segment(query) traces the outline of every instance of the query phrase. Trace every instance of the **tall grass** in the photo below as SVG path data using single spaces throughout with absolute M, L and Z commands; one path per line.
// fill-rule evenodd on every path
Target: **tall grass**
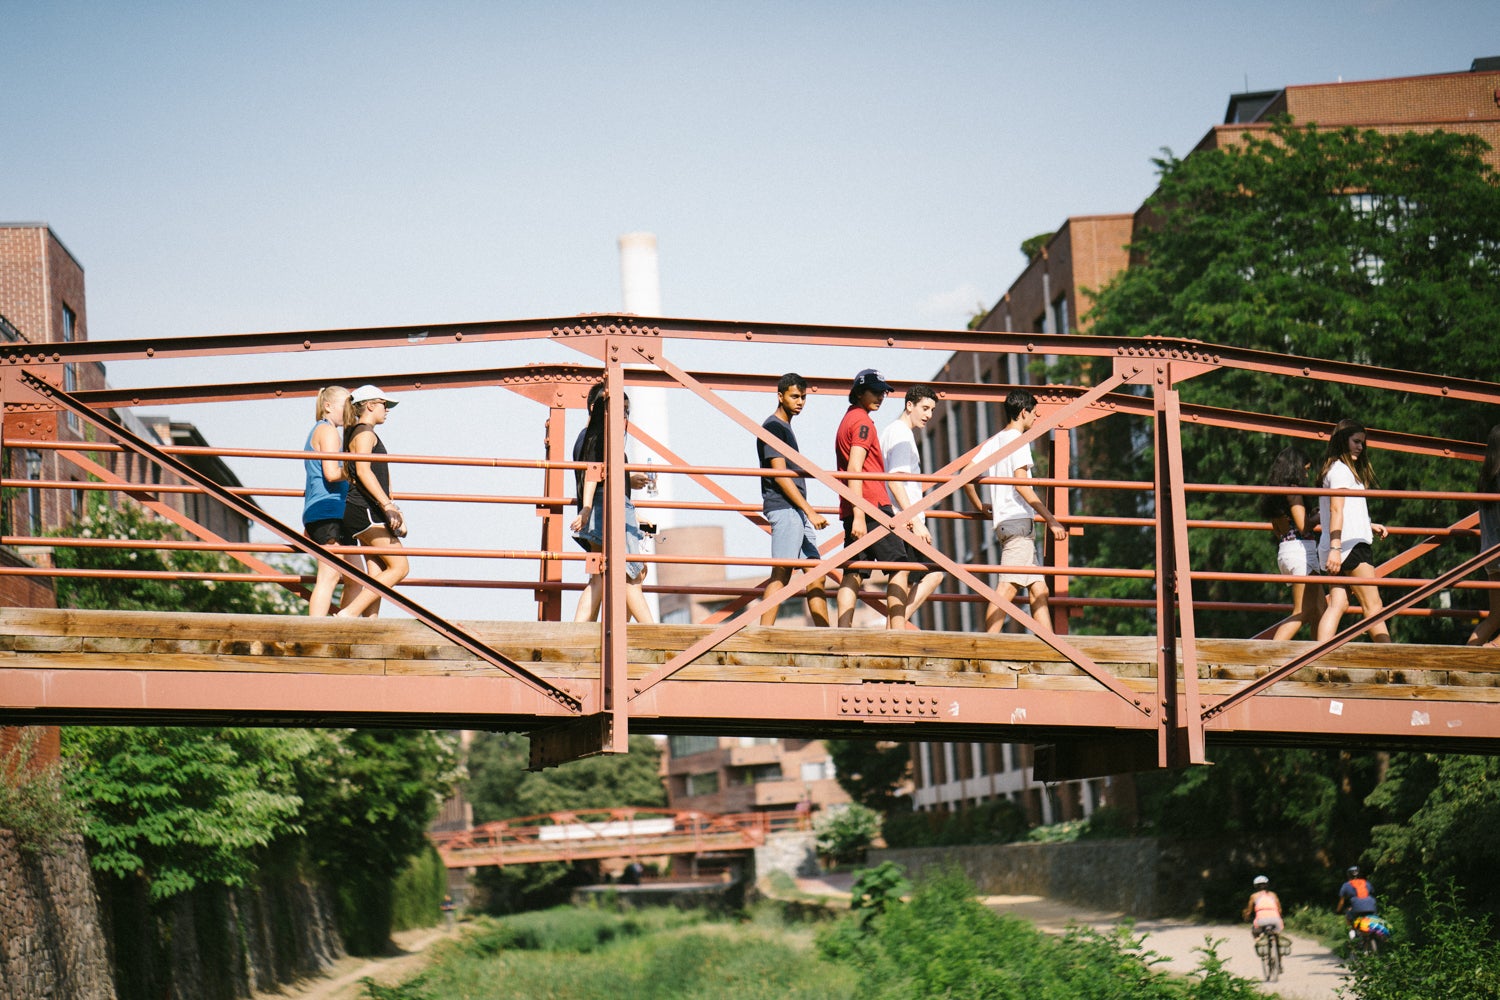
M 397 987 L 367 986 L 367 996 L 375 1000 L 504 1000 L 511 998 L 547 998 L 553 1000 L 713 1000 L 731 996 L 741 1000 L 854 1000 L 854 973 L 822 959 L 814 950 L 810 933 L 761 920 L 748 923 L 665 909 L 618 914 L 597 910 L 559 909 L 482 922 L 464 939 L 444 947 L 425 973 Z

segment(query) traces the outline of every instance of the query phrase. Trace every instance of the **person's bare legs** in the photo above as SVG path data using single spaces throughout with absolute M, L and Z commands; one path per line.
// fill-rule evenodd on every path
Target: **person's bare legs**
M 599 612 L 602 599 L 602 574 L 590 575 L 585 588 L 581 593 L 575 613 L 574 622 L 586 622 L 595 620 Z
M 1367 619 L 1383 610 L 1383 603 L 1380 597 L 1378 587 L 1371 585 L 1357 585 L 1352 587 L 1362 606 L 1364 615 Z M 1387 625 L 1383 622 L 1370 627 L 1369 632 L 1372 642 L 1387 643 L 1392 641 Z M 1373 578 L 1375 574 L 1374 567 L 1368 564 L 1362 564 L 1353 570 L 1351 576 Z
M 852 627 L 860 587 L 862 583 L 862 575 L 845 569 L 836 596 L 836 606 L 838 618 L 838 627 L 843 628 Z
M 1479 624 L 1468 640 L 1467 645 L 1475 646 L 1491 644 L 1500 633 L 1500 589 L 1487 590 L 1489 608 L 1487 616 Z M 1489 577 L 1490 583 L 1500 583 L 1500 577 L 1492 573 Z
M 763 596 L 768 599 L 776 596 L 781 589 L 785 587 L 792 573 L 792 567 L 773 567 Z M 760 619 L 760 624 L 764 626 L 770 626 L 774 625 L 780 609 L 780 605 L 773 605 L 763 612 Z M 826 603 L 824 613 L 824 624 L 826 624 Z
M 308 615 L 314 617 L 327 616 L 330 612 L 334 590 L 340 577 L 340 570 L 334 565 L 320 560 L 317 564 L 317 572 L 314 587 L 309 597 L 308 606 Z
M 1341 585 L 1330 586 L 1326 607 L 1318 622 L 1316 640 L 1324 643 L 1338 633 L 1341 620 L 1348 607 L 1349 597 L 1347 588 Z
M 643 577 L 635 581 L 627 581 L 625 590 L 627 616 L 641 623 L 652 623 L 653 620 L 649 606 L 644 596 Z
M 1315 633 L 1325 608 L 1322 587 L 1317 585 L 1292 584 L 1292 615 L 1278 627 L 1272 638 L 1281 641 L 1293 639 L 1302 625 L 1307 624 Z
M 388 587 L 393 587 L 409 573 L 409 563 L 406 557 L 400 553 L 401 543 L 382 525 L 373 525 L 358 536 L 359 544 L 370 547 L 366 557 L 369 575 Z M 338 617 L 375 617 L 378 613 L 380 593 L 372 589 L 363 589 L 338 613 Z
M 1029 589 L 1030 600 L 1029 613 L 1038 625 L 1037 634 L 1052 634 L 1053 628 L 1049 609 L 1050 595 L 1045 583 L 1040 581 L 1031 585 Z
M 890 574 L 887 584 L 887 629 L 904 630 L 908 621 L 907 610 L 909 599 L 909 571 L 901 571 Z
M 999 604 L 990 604 L 986 611 L 986 633 L 1000 633 L 1006 617 L 1006 613 Z M 1017 584 L 1004 581 L 997 590 L 997 595 L 1006 602 L 1013 604 L 1019 589 Z
M 912 592 L 907 608 L 907 617 L 908 621 L 912 620 L 920 606 L 927 601 L 943 582 L 946 574 L 939 572 L 928 572 L 921 579 Z
M 809 616 L 814 626 L 823 627 L 828 627 L 830 623 L 828 604 L 826 599 L 823 580 L 819 578 L 807 586 L 805 590 Z

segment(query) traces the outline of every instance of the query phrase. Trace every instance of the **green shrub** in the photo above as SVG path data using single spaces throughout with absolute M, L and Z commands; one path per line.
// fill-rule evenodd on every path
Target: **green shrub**
M 392 908 L 392 931 L 434 926 L 442 920 L 442 903 L 448 892 L 448 872 L 435 848 L 429 843 L 425 849 L 410 860 L 402 873 L 397 876 L 393 889 Z
M 881 816 L 873 810 L 853 802 L 841 809 L 833 809 L 820 813 L 815 823 L 815 829 L 817 850 L 839 864 L 861 860 L 876 837 L 880 835 Z
M 82 803 L 67 781 L 66 765 L 60 761 L 45 765 L 35 764 L 41 729 L 27 726 L 11 750 L 0 759 L 0 828 L 12 831 L 19 849 L 30 853 L 53 854 L 61 852 L 68 839 L 82 830 L 85 818 Z
M 1500 997 L 1500 953 L 1488 918 L 1471 914 L 1451 881 L 1444 892 L 1424 885 L 1422 911 L 1403 922 L 1412 929 L 1409 935 L 1396 928 L 1386 949 L 1373 959 L 1351 964 L 1348 995 L 1359 1000 L 1489 1000 Z

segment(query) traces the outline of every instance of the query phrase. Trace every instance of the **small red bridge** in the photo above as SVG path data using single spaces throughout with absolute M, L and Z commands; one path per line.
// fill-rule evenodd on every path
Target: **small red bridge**
M 460 868 L 683 854 L 694 855 L 752 850 L 765 843 L 769 833 L 807 829 L 808 817 L 791 811 L 715 815 L 700 812 L 639 808 L 566 811 L 487 823 L 470 830 L 428 834 L 448 868 Z

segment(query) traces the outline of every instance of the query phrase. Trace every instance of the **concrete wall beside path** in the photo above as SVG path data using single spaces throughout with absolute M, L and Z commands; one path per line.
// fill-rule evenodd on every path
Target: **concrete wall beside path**
M 867 859 L 870 866 L 891 860 L 905 868 L 911 878 L 920 878 L 923 873 L 947 866 L 959 868 L 983 895 L 1034 895 L 1071 902 L 1088 908 L 1146 918 L 1191 913 L 1199 905 L 1197 881 L 1182 878 L 1184 860 L 1181 850 L 1154 839 L 1139 838 L 1046 844 L 1032 843 L 871 850 Z

